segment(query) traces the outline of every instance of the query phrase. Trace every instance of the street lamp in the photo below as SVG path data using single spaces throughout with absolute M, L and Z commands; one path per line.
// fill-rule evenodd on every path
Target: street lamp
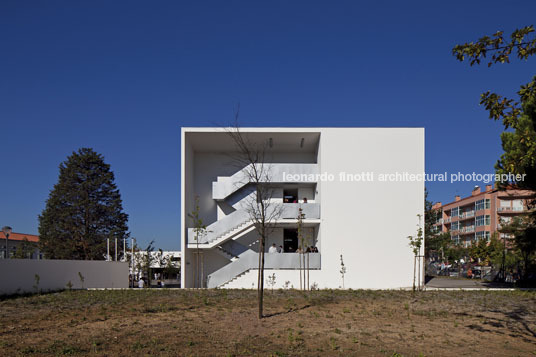
M 6 253 L 6 259 L 10 258 L 9 257 L 8 242 L 9 236 L 12 232 L 12 228 L 8 226 L 4 226 L 2 229 L 2 231 L 4 234 L 6 238 L 6 243 L 5 247 Z

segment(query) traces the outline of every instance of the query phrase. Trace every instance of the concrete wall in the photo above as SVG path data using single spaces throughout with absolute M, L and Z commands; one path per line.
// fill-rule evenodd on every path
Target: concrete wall
M 90 288 L 128 288 L 128 278 L 129 270 L 128 263 L 96 261 L 62 260 L 45 260 L 12 259 L 8 260 L 0 260 L 0 294 L 4 295 L 29 292 L 36 292 L 36 288 L 43 292 L 66 289 L 70 281 L 73 289 Z M 36 275 L 39 275 L 39 284 L 36 283 Z M 84 277 L 84 283 L 80 278 L 79 273 Z

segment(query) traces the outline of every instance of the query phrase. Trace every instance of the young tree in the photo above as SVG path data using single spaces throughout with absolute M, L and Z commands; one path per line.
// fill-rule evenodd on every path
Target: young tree
M 297 230 L 299 246 L 300 285 L 300 289 L 309 290 L 309 253 L 308 249 L 309 241 L 309 237 L 306 231 L 303 226 L 303 220 L 305 217 L 305 213 L 304 215 L 303 210 L 301 207 L 298 210 L 297 225 Z
M 194 271 L 194 287 L 199 288 L 203 287 L 203 278 L 200 273 L 200 264 L 203 271 L 204 259 L 202 262 L 200 259 L 200 255 L 199 240 L 203 238 L 209 232 L 200 215 L 199 196 L 195 195 L 195 205 L 194 210 L 187 215 L 193 220 L 194 228 L 194 239 L 196 242 L 196 268 Z
M 265 245 L 267 238 L 274 227 L 274 223 L 281 215 L 283 206 L 279 203 L 277 203 L 272 200 L 274 192 L 270 184 L 272 180 L 271 166 L 268 162 L 268 156 L 269 144 L 267 140 L 261 142 L 252 140 L 249 136 L 242 132 L 238 123 L 239 109 L 235 114 L 235 122 L 233 127 L 226 129 L 226 131 L 237 148 L 237 152 L 232 158 L 236 167 L 242 169 L 244 174 L 244 180 L 241 184 L 252 185 L 256 190 L 256 195 L 252 195 L 244 199 L 244 208 L 253 222 L 259 235 L 259 247 L 258 280 L 257 286 L 258 294 L 258 318 L 263 319 L 264 285 Z
M 416 278 L 417 274 L 416 270 L 418 257 L 420 256 L 420 252 L 423 241 L 423 231 L 421 221 L 423 215 L 419 214 L 417 216 L 419 220 L 417 234 L 416 236 L 408 236 L 409 241 L 409 245 L 411 248 L 414 255 L 414 263 L 413 286 L 413 291 L 417 290 L 416 289 Z M 420 290 L 420 285 L 419 288 Z
M 152 278 L 151 275 L 151 266 L 155 261 L 158 257 L 153 256 L 154 248 L 154 240 L 148 244 L 148 245 L 143 252 L 145 253 L 141 256 L 141 258 L 139 262 L 138 261 L 139 267 L 139 271 L 141 271 L 143 277 L 143 271 L 147 276 L 147 287 L 150 287 Z
M 345 282 L 344 278 L 346 273 L 347 273 L 347 269 L 344 263 L 343 259 L 343 255 L 341 253 L 340 258 L 340 265 L 341 267 L 339 272 L 340 272 L 342 280 L 342 287 L 344 290 L 345 286 Z
M 128 215 L 123 212 L 121 196 L 114 180 L 114 175 L 109 165 L 104 162 L 103 156 L 97 153 L 90 148 L 83 148 L 71 154 L 59 167 L 60 171 L 58 182 L 52 190 L 46 203 L 46 207 L 39 216 L 40 249 L 48 259 L 56 259 L 104 260 L 106 252 L 106 239 L 113 241 L 116 237 L 119 241 L 129 236 L 127 224 Z

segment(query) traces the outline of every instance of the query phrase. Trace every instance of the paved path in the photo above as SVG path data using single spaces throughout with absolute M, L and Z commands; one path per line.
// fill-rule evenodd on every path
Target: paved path
M 480 289 L 501 288 L 506 289 L 513 287 L 505 284 L 500 284 L 487 282 L 483 282 L 479 280 L 463 279 L 458 278 L 438 277 L 434 277 L 426 284 L 425 288 L 435 288 L 458 289 Z

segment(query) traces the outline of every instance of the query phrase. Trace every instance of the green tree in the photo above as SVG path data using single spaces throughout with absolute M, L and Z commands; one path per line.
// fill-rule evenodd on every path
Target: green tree
M 425 242 L 426 258 L 434 251 L 441 260 L 441 261 L 445 261 L 446 256 L 445 253 L 449 248 L 452 244 L 452 239 L 449 232 L 442 232 L 437 234 L 431 235 L 425 235 Z
M 425 205 L 424 218 L 425 224 L 424 228 L 425 250 L 425 257 L 428 259 L 433 252 L 439 252 L 440 247 L 438 243 L 441 242 L 437 239 L 440 233 L 435 225 L 438 219 L 441 215 L 441 211 L 433 208 L 433 202 L 428 200 L 428 191 L 429 190 L 425 189 Z
M 507 233 L 513 236 L 513 241 L 521 262 L 523 270 L 523 278 L 526 278 L 531 270 L 534 260 L 536 257 L 536 225 L 533 219 L 527 215 L 521 216 L 513 217 L 509 224 L 506 225 L 501 228 L 501 232 Z
M 505 129 L 515 129 L 509 132 L 505 131 L 501 136 L 504 153 L 496 164 L 497 173 L 504 173 L 527 174 L 526 178 L 522 181 L 515 182 L 519 187 L 536 190 L 535 168 L 536 164 L 536 75 L 530 82 L 522 86 L 518 92 L 519 100 L 510 99 L 489 91 L 482 94 L 480 104 L 484 105 L 489 114 L 490 119 L 497 120 L 502 120 Z M 501 30 L 490 36 L 484 36 L 477 41 L 455 46 L 452 51 L 454 56 L 460 61 L 469 60 L 471 65 L 478 64 L 489 54 L 493 54 L 488 62 L 488 67 L 498 63 L 509 63 L 512 53 L 517 54 L 518 59 L 527 60 L 529 56 L 536 54 L 536 39 L 534 26 L 530 25 L 514 31 L 511 35 L 509 40 L 505 39 Z
M 119 241 L 129 236 L 127 224 L 128 216 L 123 210 L 120 193 L 114 181 L 114 175 L 109 165 L 104 162 L 103 156 L 97 153 L 90 148 L 81 148 L 70 156 L 59 167 L 60 172 L 58 181 L 50 193 L 45 208 L 39 216 L 40 249 L 48 259 L 105 260 L 107 237 L 112 242 L 116 237 Z

